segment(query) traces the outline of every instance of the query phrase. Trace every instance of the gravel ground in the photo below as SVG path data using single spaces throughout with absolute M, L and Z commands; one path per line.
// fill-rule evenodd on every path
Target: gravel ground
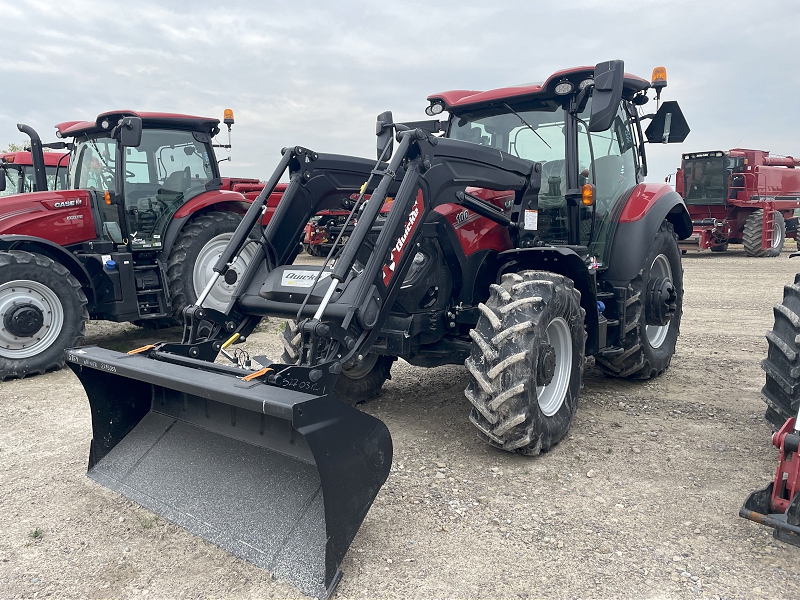
M 380 398 L 361 407 L 388 424 L 395 446 L 393 469 L 343 562 L 344 578 L 335 595 L 344 598 L 714 597 L 731 598 L 800 597 L 800 586 L 794 575 L 800 565 L 800 550 L 773 541 L 770 530 L 738 518 L 737 512 L 748 492 L 767 484 L 777 463 L 759 394 L 764 378 L 758 364 L 766 352 L 765 331 L 772 326 L 772 308 L 800 266 L 785 253 L 777 259 L 749 259 L 737 246 L 724 255 L 692 252 L 684 256 L 686 290 L 682 331 L 671 368 L 659 378 L 645 383 L 618 381 L 589 370 L 570 435 L 551 452 L 535 458 L 507 455 L 481 444 L 467 419 L 469 404 L 462 393 L 468 379 L 462 366 L 425 370 L 397 362 Z M 90 481 L 85 475 L 91 427 L 88 405 L 81 386 L 69 369 L 0 386 L 0 598 L 62 597 L 301 597 L 297 590 Z M 125 351 L 153 339 L 178 338 L 177 329 L 148 333 L 127 324 L 90 323 L 87 342 Z M 247 341 L 250 352 L 279 356 L 278 323 L 271 320 Z

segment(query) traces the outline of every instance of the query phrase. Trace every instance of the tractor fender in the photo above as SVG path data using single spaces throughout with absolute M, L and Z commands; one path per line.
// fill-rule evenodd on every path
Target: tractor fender
M 581 295 L 580 305 L 585 311 L 585 323 L 587 335 L 586 346 L 586 355 L 597 354 L 599 342 L 598 337 L 599 321 L 595 278 L 585 263 L 575 251 L 568 247 L 547 247 L 519 248 L 501 252 L 497 258 L 501 266 L 498 271 L 497 283 L 503 274 L 525 270 L 537 270 L 553 272 L 570 278 Z
M 681 196 L 669 187 L 662 184 L 640 184 L 631 191 L 629 196 L 620 200 L 623 205 L 614 235 L 609 256 L 608 267 L 602 278 L 614 285 L 625 286 L 638 274 L 662 223 L 665 219 L 671 223 L 679 240 L 690 236 L 692 231 L 691 219 Z
M 161 256 L 166 260 L 175 241 L 186 223 L 195 215 L 213 211 L 220 211 L 233 212 L 244 215 L 251 202 L 238 192 L 214 190 L 209 192 L 204 192 L 186 202 L 175 214 L 167 228 L 163 238 Z
M 70 272 L 80 283 L 90 303 L 93 303 L 96 296 L 95 291 L 90 275 L 82 263 L 76 258 L 74 254 L 62 246 L 46 239 L 33 236 L 21 235 L 0 235 L 0 251 L 19 250 L 41 254 L 66 267 Z
M 187 217 L 209 208 L 245 214 L 250 203 L 242 193 L 223 190 L 213 190 L 200 193 L 192 198 L 180 207 L 176 212 L 174 218 L 182 218 Z

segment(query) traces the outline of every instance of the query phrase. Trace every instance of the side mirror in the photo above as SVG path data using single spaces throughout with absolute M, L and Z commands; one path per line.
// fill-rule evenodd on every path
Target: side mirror
M 679 143 L 684 141 L 690 131 L 688 124 L 677 102 L 675 101 L 665 101 L 661 105 L 645 132 L 648 143 Z
M 393 117 L 391 111 L 386 111 L 378 115 L 376 124 L 377 148 L 377 155 L 379 159 L 383 156 L 383 160 L 387 161 L 392 157 L 394 136 Z M 384 155 L 384 149 L 386 149 L 386 153 Z
M 123 117 L 120 121 L 117 127 L 117 136 L 122 147 L 136 147 L 140 145 L 142 136 L 142 121 L 140 117 Z
M 6 169 L 2 167 L 0 167 L 0 192 L 2 192 L 6 191 Z
M 590 132 L 600 132 L 609 129 L 617 112 L 622 97 L 624 72 L 624 62 L 619 59 L 596 64 L 594 75 L 594 87 L 592 95 L 591 114 L 588 127 Z

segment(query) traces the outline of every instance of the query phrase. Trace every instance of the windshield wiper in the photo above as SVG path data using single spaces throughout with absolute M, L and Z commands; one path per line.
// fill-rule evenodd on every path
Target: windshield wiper
M 519 118 L 522 123 L 526 126 L 550 149 L 552 148 L 536 130 L 512 108 L 506 103 L 502 104 L 504 106 Z

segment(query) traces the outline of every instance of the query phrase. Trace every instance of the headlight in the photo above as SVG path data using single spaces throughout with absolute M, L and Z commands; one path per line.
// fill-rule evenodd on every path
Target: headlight
M 581 90 L 585 89 L 588 85 L 592 85 L 594 82 L 593 78 L 589 78 L 582 80 L 579 85 L 579 90 Z
M 563 81 L 556 85 L 555 89 L 555 93 L 559 95 L 565 95 L 570 93 L 573 91 L 574 87 L 572 83 L 568 81 Z
M 434 116 L 439 114 L 444 111 L 444 107 L 442 103 L 438 102 L 432 104 L 425 109 L 425 113 L 429 116 Z

